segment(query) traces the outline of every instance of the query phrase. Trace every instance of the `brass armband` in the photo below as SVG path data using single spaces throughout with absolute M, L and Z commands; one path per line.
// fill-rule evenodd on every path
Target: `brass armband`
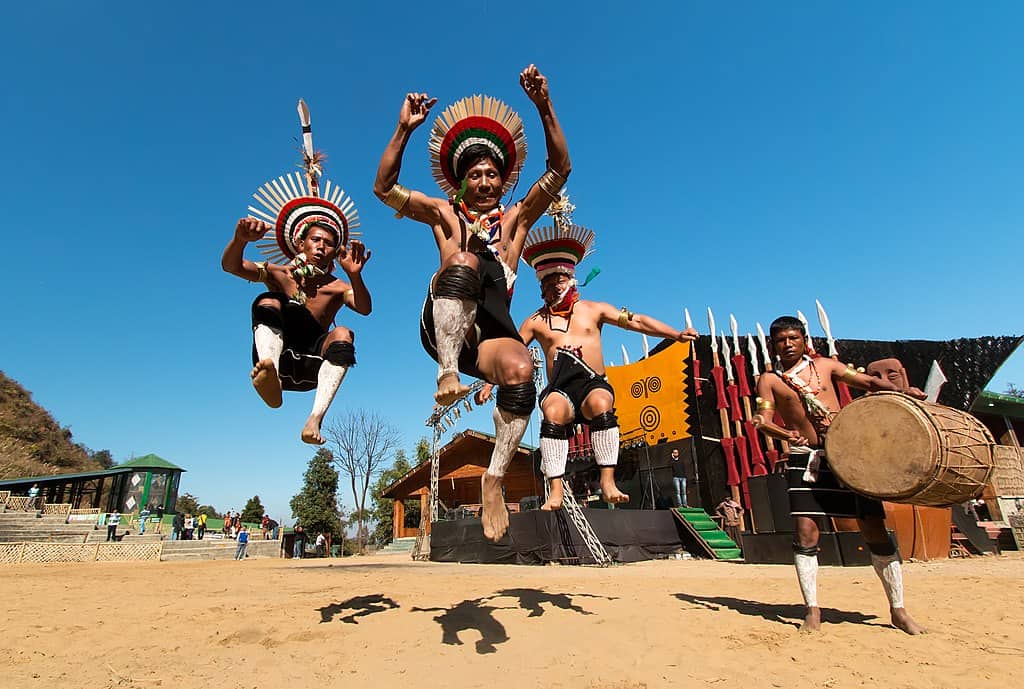
M 265 261 L 264 262 L 258 263 L 256 265 L 258 272 L 257 282 L 265 282 L 267 278 L 268 274 L 267 266 L 269 262 Z
M 625 328 L 628 322 L 632 321 L 635 315 L 634 312 L 629 311 L 626 307 L 622 307 L 620 313 L 618 317 L 617 323 L 619 327 Z
M 561 189 L 565 184 L 566 178 L 560 174 L 548 168 L 538 181 L 537 184 L 545 193 L 553 199 L 557 198 Z
M 770 411 L 775 409 L 776 405 L 772 402 L 758 397 L 757 400 L 757 407 L 758 411 Z
M 858 373 L 851 365 L 847 365 L 847 367 L 841 375 L 841 378 L 848 381 L 852 381 L 855 380 Z
M 402 217 L 402 210 L 407 203 L 410 197 L 410 191 L 396 182 L 389 191 L 383 200 L 384 203 L 396 211 L 396 217 Z

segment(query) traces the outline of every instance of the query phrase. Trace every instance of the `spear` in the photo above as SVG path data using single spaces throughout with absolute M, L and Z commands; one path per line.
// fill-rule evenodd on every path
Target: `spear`
M 758 361 L 757 346 L 753 337 L 748 332 L 747 337 L 747 348 L 752 369 L 755 386 L 757 385 L 761 374 L 758 367 Z M 771 469 L 773 472 L 775 464 L 778 460 L 779 453 L 775 448 L 775 439 L 770 436 L 766 435 L 767 449 L 767 457 L 770 463 Z M 760 460 L 756 456 L 753 458 L 754 464 L 754 475 L 762 475 L 759 471 L 765 471 L 764 460 L 764 456 L 760 456 Z M 753 424 L 749 422 L 749 426 L 748 433 L 750 438 L 756 438 L 758 434 L 754 433 Z M 760 442 L 752 443 L 752 454 L 755 452 L 760 453 Z M 751 418 L 748 414 L 748 419 Z
M 630 362 L 627 351 L 624 345 L 621 345 L 621 348 L 623 360 L 623 365 L 626 366 L 630 364 Z
M 833 337 L 831 332 L 830 323 L 827 313 L 820 301 L 816 299 L 816 304 L 819 321 L 825 332 L 828 343 L 829 351 L 829 356 L 834 360 L 838 360 L 838 351 Z M 845 382 L 837 381 L 837 388 L 840 406 L 844 407 L 852 401 L 852 397 L 849 388 Z
M 700 361 L 696 353 L 696 341 L 691 346 L 691 354 L 692 372 L 695 388 L 695 392 L 698 397 L 702 395 L 700 371 Z M 686 328 L 692 328 L 692 321 L 688 309 L 684 308 L 684 315 Z
M 729 344 L 723 331 L 720 338 L 726 377 L 728 381 L 727 392 L 730 402 L 731 413 L 730 417 L 735 425 L 735 433 L 734 444 L 738 459 L 740 481 L 744 498 L 744 503 L 749 509 L 750 503 L 749 485 L 747 481 L 750 475 L 748 460 L 748 449 L 747 440 L 742 433 L 742 416 L 738 396 L 738 389 L 735 383 L 730 357 Z
M 734 316 L 730 313 L 730 321 L 733 343 L 733 352 L 732 361 L 737 380 L 738 391 L 743 403 L 744 418 L 743 422 L 744 434 L 748 441 L 753 476 L 762 476 L 767 474 L 759 439 L 751 421 L 752 413 L 750 399 L 752 395 L 747 374 L 747 361 L 740 348 L 737 322 Z
M 770 372 L 773 370 L 772 359 L 768 347 L 766 337 L 761 324 L 757 321 L 756 326 L 760 346 L 764 362 L 764 372 Z M 768 451 L 768 459 L 774 470 L 781 457 L 780 453 L 773 448 Z M 780 441 L 782 450 L 782 454 L 788 456 L 788 443 L 785 441 Z
M 715 322 L 712 310 L 709 306 L 707 310 L 708 317 L 713 366 L 711 373 L 716 390 L 716 404 L 719 414 L 722 432 L 721 445 L 726 462 L 727 476 L 727 483 L 730 487 L 732 498 L 739 503 L 740 498 L 739 488 L 740 480 L 736 465 L 735 448 L 730 427 L 723 368 L 719 357 L 718 346 L 715 335 Z
M 303 145 L 302 149 L 306 178 L 311 196 L 319 197 L 319 178 L 322 173 L 320 162 L 322 155 L 315 152 L 313 147 L 310 112 L 303 99 L 299 99 L 297 108 L 303 135 Z
M 818 356 L 814 346 L 813 339 L 810 334 L 809 323 L 805 315 L 799 310 L 797 310 L 797 318 L 802 323 L 806 336 L 808 353 L 812 358 L 816 358 Z

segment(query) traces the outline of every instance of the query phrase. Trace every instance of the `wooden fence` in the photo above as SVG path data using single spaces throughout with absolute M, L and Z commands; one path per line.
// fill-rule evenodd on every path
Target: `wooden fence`
M 87 543 L 83 544 L 36 542 L 21 542 L 17 543 L 0 543 L 0 564 L 7 564 L 28 562 L 53 563 L 100 561 L 124 561 L 159 560 L 162 552 L 162 543 L 145 542 L 135 543 Z

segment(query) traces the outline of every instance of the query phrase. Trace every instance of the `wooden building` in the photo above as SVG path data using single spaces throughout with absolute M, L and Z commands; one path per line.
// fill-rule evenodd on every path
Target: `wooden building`
M 439 485 L 438 489 L 439 511 L 442 517 L 449 511 L 460 509 L 465 513 L 477 513 L 481 502 L 481 478 L 489 464 L 494 446 L 494 436 L 473 430 L 466 430 L 454 436 L 439 452 Z M 421 514 L 429 512 L 429 492 L 431 461 L 427 460 L 413 468 L 384 491 L 383 497 L 393 499 L 393 538 L 416 536 L 418 528 L 413 526 L 405 527 L 406 500 L 419 500 Z M 511 511 L 518 511 L 521 499 L 543 495 L 543 479 L 535 469 L 535 449 L 521 444 L 507 469 L 504 481 L 505 501 Z

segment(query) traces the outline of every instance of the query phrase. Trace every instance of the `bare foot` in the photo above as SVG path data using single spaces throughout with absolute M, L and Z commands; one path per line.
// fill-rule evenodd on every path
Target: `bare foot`
M 550 480 L 550 489 L 549 496 L 546 502 L 541 506 L 540 510 L 552 511 L 561 509 L 563 507 L 564 493 L 563 480 L 560 478 Z
M 443 406 L 447 406 L 469 391 L 469 387 L 461 384 L 458 373 L 448 373 L 440 377 L 437 382 L 437 391 L 434 396 L 437 403 Z
M 494 542 L 498 542 L 507 531 L 509 520 L 508 514 L 501 491 L 501 478 L 485 473 L 482 477 L 482 499 L 481 518 L 485 537 Z
M 602 476 L 601 485 L 602 498 L 605 502 L 611 504 L 619 504 L 629 502 L 629 496 L 621 492 L 615 483 L 613 478 L 606 479 Z
M 907 612 L 905 608 L 891 608 L 891 622 L 896 628 L 901 630 L 910 635 L 917 635 L 926 633 L 926 630 L 918 625 Z
M 820 608 L 816 607 L 810 607 L 806 609 L 804 621 L 800 628 L 800 631 L 805 632 L 809 632 L 820 631 L 821 627 L 820 618 Z
M 302 430 L 301 434 L 301 438 L 305 443 L 317 445 L 323 445 L 325 441 L 320 434 L 320 422 L 315 417 L 310 416 Z
M 280 380 L 274 362 L 270 359 L 265 359 L 258 362 L 251 371 L 252 382 L 258 394 L 269 407 L 276 408 L 282 406 L 282 392 Z

